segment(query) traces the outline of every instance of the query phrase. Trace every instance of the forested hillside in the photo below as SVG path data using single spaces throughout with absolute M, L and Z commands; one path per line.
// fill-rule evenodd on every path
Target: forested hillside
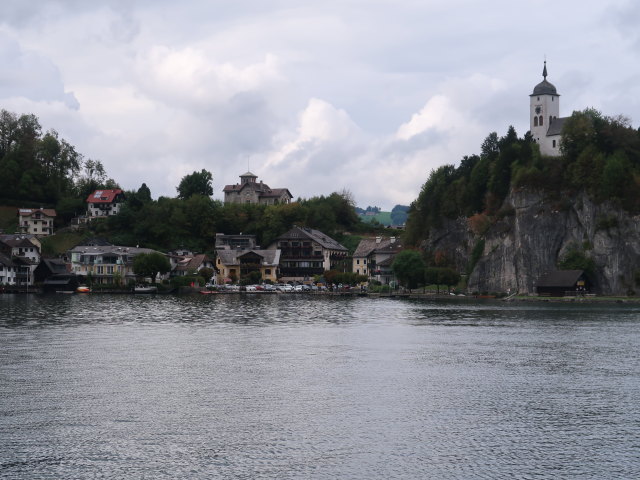
M 213 249 L 216 233 L 235 234 L 256 234 L 258 243 L 265 247 L 296 224 L 318 229 L 354 250 L 357 243 L 357 234 L 376 231 L 377 227 L 367 225 L 360 221 L 355 209 L 355 202 L 348 191 L 306 199 L 302 198 L 290 204 L 274 205 L 226 204 L 212 199 L 214 178 L 211 172 L 203 170 L 185 176 L 176 187 L 177 197 L 163 197 L 153 200 L 150 190 L 144 182 L 137 191 L 125 191 L 126 200 L 119 216 L 92 220 L 86 236 L 99 235 L 118 245 L 138 245 L 166 251 L 181 246 L 204 252 Z M 53 129 L 43 133 L 38 118 L 32 114 L 19 115 L 1 109 L 0 117 L 0 205 L 5 207 L 0 218 L 0 228 L 15 227 L 16 207 L 51 207 L 57 210 L 56 228 L 68 226 L 71 218 L 86 211 L 86 198 L 93 190 L 101 188 L 119 188 L 115 180 L 108 178 L 101 161 L 87 159 Z
M 108 178 L 104 168 L 100 161 L 85 159 L 71 143 L 59 137 L 58 133 L 52 129 L 44 133 L 37 117 L 31 114 L 18 115 L 3 109 L 0 114 L 0 205 L 18 205 L 24 207 L 35 207 L 44 206 L 56 209 L 60 220 L 66 221 L 86 208 L 84 202 L 89 193 L 99 187 L 113 187 L 117 184 Z
M 592 109 L 576 112 L 565 122 L 561 145 L 562 157 L 542 157 L 531 136 L 518 137 L 512 126 L 503 138 L 492 132 L 483 142 L 480 155 L 464 156 L 459 166 L 445 165 L 431 172 L 418 197 L 411 206 L 407 227 L 407 242 L 417 244 L 428 235 L 429 229 L 441 226 L 444 220 L 483 214 L 494 219 L 511 214 L 512 207 L 502 203 L 511 189 L 532 189 L 544 192 L 547 199 L 557 199 L 559 209 L 579 192 L 585 192 L 595 202 L 610 201 L 632 214 L 640 211 L 640 131 L 632 128 L 629 120 L 622 117 L 607 117 Z

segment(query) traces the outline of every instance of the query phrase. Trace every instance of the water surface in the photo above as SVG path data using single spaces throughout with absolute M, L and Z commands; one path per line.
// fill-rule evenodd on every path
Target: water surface
M 581 305 L 315 297 L 303 295 L 136 296 L 118 295 L 76 295 L 70 296 L 0 295 L 0 479 L 148 478 L 407 479 L 510 478 L 640 478 L 640 307 L 632 305 Z

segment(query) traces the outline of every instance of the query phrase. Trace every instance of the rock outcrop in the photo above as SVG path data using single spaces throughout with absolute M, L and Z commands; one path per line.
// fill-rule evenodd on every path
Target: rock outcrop
M 571 249 L 578 249 L 595 262 L 594 286 L 597 293 L 605 295 L 625 295 L 640 289 L 636 284 L 636 272 L 640 272 L 640 217 L 632 216 L 608 203 L 596 204 L 584 193 L 575 197 L 550 200 L 541 192 L 521 190 L 510 192 L 498 216 L 486 220 L 486 227 L 479 229 L 470 219 L 462 218 L 446 222 L 442 228 L 433 230 L 424 243 L 425 248 L 433 252 L 441 252 L 454 261 L 459 272 L 470 272 L 467 283 L 469 292 L 518 292 L 522 294 L 534 294 L 537 279 L 545 273 L 557 269 L 558 261 Z

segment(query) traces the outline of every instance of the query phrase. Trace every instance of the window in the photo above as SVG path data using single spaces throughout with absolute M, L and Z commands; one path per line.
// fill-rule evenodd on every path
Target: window
M 271 275 L 271 269 L 265 269 L 265 275 Z
M 543 118 L 541 115 L 539 118 L 539 125 L 542 126 L 543 126 Z
M 553 140 L 552 143 L 553 148 L 556 148 L 556 140 Z
M 356 261 L 357 266 L 358 265 L 360 264 L 360 260 L 358 258 Z
M 538 118 L 536 115 L 534 118 L 534 126 L 536 126 L 537 128 L 538 124 Z
M 552 122 L 553 117 L 551 116 L 549 116 L 549 124 L 553 123 Z

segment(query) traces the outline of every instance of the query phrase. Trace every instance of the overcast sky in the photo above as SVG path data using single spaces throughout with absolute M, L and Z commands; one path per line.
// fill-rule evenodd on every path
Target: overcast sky
M 102 161 L 109 175 L 125 189 L 137 189 L 145 181 L 154 196 L 174 196 L 182 176 L 205 168 L 213 173 L 215 198 L 222 199 L 223 185 L 235 183 L 248 168 L 271 187 L 287 187 L 297 199 L 349 189 L 359 206 L 376 205 L 386 209 L 413 201 L 433 168 L 446 163 L 458 164 L 463 155 L 478 153 L 482 141 L 492 130 L 503 136 L 512 124 L 521 137 L 528 129 L 529 95 L 541 78 L 545 55 L 550 80 L 561 95 L 560 114 L 593 106 L 608 115 L 627 115 L 636 129 L 640 121 L 640 2 L 629 0 L 512 1 L 438 0 L 235 0 L 182 0 L 44 1 L 2 0 L 0 11 L 0 107 L 18 113 L 36 113 L 44 129 L 54 128 L 86 157 Z

